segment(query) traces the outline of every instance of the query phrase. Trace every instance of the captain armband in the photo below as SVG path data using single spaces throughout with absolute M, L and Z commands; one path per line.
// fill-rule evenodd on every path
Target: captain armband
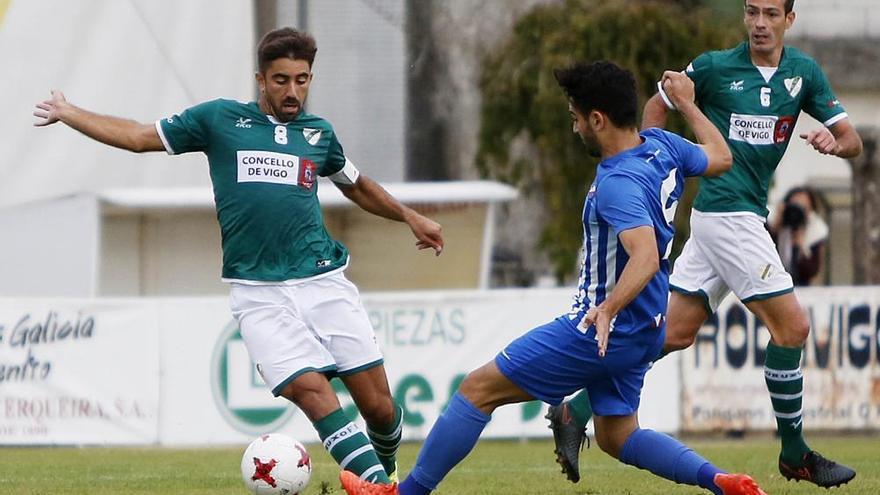
M 348 185 L 353 185 L 356 183 L 360 173 L 354 164 L 346 157 L 344 167 L 337 172 L 329 176 L 330 180 L 337 184 Z

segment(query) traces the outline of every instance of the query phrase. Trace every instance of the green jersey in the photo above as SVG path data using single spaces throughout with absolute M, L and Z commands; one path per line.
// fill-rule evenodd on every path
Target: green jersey
M 814 60 L 795 48 L 785 46 L 777 69 L 758 68 L 751 61 L 748 42 L 731 49 L 704 53 L 696 58 L 687 68 L 686 73 L 694 82 L 697 102 L 702 110 L 726 138 L 733 155 L 733 168 L 719 177 L 702 177 L 694 208 L 703 212 L 752 212 L 764 218 L 767 214 L 767 196 L 771 178 L 786 150 L 801 110 L 805 111 L 828 127 L 848 116 L 832 91 L 825 75 Z
M 348 163 L 331 125 L 323 119 L 303 112 L 292 122 L 282 123 L 265 114 L 255 102 L 245 103 L 228 100 L 215 100 L 200 104 L 155 124 L 168 153 L 175 154 L 199 151 L 207 154 L 217 214 L 221 230 L 223 257 L 223 279 L 227 281 L 278 282 L 312 277 L 344 267 L 348 259 L 348 251 L 341 243 L 332 239 L 326 230 L 317 194 L 317 177 L 338 174 Z

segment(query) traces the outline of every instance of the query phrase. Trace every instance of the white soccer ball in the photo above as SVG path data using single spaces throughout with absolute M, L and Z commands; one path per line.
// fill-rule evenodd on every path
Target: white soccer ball
M 297 495 L 309 484 L 312 468 L 310 458 L 304 446 L 296 440 L 283 434 L 273 433 L 263 435 L 255 439 L 245 451 L 241 463 L 241 469 L 244 483 L 251 493 L 262 495 Z

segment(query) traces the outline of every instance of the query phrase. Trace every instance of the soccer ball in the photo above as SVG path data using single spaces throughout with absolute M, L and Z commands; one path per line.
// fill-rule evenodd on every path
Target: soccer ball
M 304 446 L 296 440 L 283 434 L 273 433 L 263 435 L 255 439 L 245 451 L 241 463 L 241 469 L 244 483 L 251 493 L 262 495 L 297 495 L 309 484 L 312 468 L 310 458 Z

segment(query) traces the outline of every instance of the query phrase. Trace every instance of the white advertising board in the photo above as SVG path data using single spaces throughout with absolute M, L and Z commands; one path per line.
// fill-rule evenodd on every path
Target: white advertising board
M 5 300 L 0 300 L 0 444 L 11 445 L 36 444 L 139 444 L 156 442 L 159 395 L 158 333 L 153 308 L 140 302 Z
M 544 323 L 566 311 L 571 294 L 567 289 L 544 290 L 464 291 L 364 295 L 364 301 L 386 359 L 386 367 L 393 396 L 405 409 L 404 438 L 422 440 L 466 373 L 492 359 L 507 343 L 533 327 Z M 162 376 L 159 434 L 161 444 L 178 445 L 213 443 L 241 443 L 266 431 L 282 431 L 309 443 L 318 437 L 303 414 L 283 399 L 273 398 L 250 362 L 224 298 L 163 300 L 160 305 Z M 677 360 L 673 355 L 650 371 L 643 397 L 642 424 L 670 433 L 678 429 L 679 409 L 676 401 L 670 404 L 667 397 L 679 395 Z M 550 434 L 543 416 L 546 406 L 536 402 L 499 408 L 483 436 L 488 437 L 545 437 Z M 344 408 L 354 414 L 353 403 L 338 380 L 333 380 Z
M 224 297 L 122 300 L 100 299 L 78 300 L 0 299 L 0 444 L 139 444 L 186 445 L 241 444 L 266 431 L 282 431 L 309 443 L 318 439 L 310 423 L 296 407 L 283 399 L 273 398 L 252 365 Z M 466 373 L 492 359 L 510 340 L 566 311 L 571 293 L 566 289 L 543 290 L 459 291 L 365 295 L 364 301 L 384 354 L 392 394 L 405 410 L 405 439 L 423 439 Z M 676 402 L 667 398 L 680 396 L 677 358 L 672 356 L 655 366 L 648 375 L 640 413 L 642 424 L 662 431 L 677 432 L 680 411 Z M 536 402 L 500 408 L 485 432 L 486 437 L 545 437 L 550 434 L 543 416 L 546 406 Z M 334 380 L 343 407 L 354 415 L 353 402 L 338 380 Z
M 803 416 L 805 429 L 880 429 L 880 338 L 880 291 L 875 287 L 799 288 L 797 294 L 811 322 L 811 331 L 806 344 L 802 362 L 804 378 Z M 682 355 L 682 426 L 685 431 L 730 430 L 775 430 L 775 420 L 763 373 L 769 333 L 761 322 L 730 296 L 721 306 L 715 317 L 702 328 L 695 345 Z

